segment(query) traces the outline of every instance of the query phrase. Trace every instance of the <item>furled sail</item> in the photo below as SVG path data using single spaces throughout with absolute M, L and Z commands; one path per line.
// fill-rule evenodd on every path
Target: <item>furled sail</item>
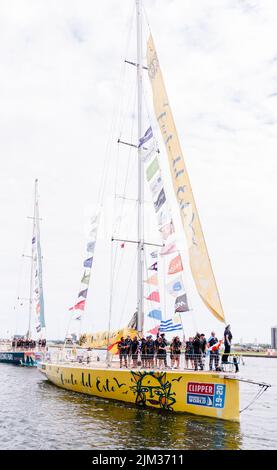
M 80 338 L 80 345 L 84 348 L 90 348 L 94 349 L 108 347 L 108 351 L 112 354 L 117 354 L 117 345 L 123 335 L 124 339 L 129 335 L 132 340 L 135 336 L 139 336 L 137 330 L 128 326 L 127 328 L 123 328 L 119 330 L 110 332 L 106 331 L 102 331 L 90 334 L 86 333 L 82 334 Z
M 166 147 L 174 190 L 179 206 L 183 225 L 186 235 L 188 246 L 191 271 L 199 294 L 203 301 L 215 317 L 219 320 L 224 322 L 225 318 L 209 257 L 191 187 L 182 152 L 172 113 L 169 103 L 159 63 L 152 36 L 150 35 L 147 45 L 147 54 L 148 72 L 152 88 L 155 113 L 163 138 Z
M 32 258 L 34 278 L 33 293 L 33 299 L 35 307 L 36 321 L 35 325 L 37 333 L 46 334 L 42 331 L 45 327 L 44 304 L 43 286 L 42 273 L 42 261 L 40 239 L 39 214 L 38 200 L 37 193 L 37 186 L 38 182 L 36 179 L 36 190 L 34 214 L 33 236 L 32 241 Z

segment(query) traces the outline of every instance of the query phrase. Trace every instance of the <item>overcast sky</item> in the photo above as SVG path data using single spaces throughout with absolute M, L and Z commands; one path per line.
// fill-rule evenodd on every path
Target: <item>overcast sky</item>
M 130 25 L 134 0 L 58 0 L 0 0 L 0 150 L 1 160 L 0 183 L 1 237 L 0 248 L 0 337 L 27 326 L 27 302 L 14 315 L 17 295 L 28 297 L 28 260 L 22 260 L 22 253 L 30 254 L 31 222 L 25 218 L 32 213 L 34 179 L 39 178 L 41 225 L 47 334 L 48 338 L 64 337 L 68 319 L 68 308 L 74 301 L 79 287 L 84 249 L 86 217 L 95 209 L 114 109 L 118 102 L 119 84 L 129 31 L 135 40 L 135 31 Z M 276 290 L 277 240 L 276 202 L 277 198 L 277 4 L 274 0 L 143 0 L 152 30 L 199 212 L 227 319 L 231 324 L 235 339 L 270 341 L 270 327 L 277 324 Z M 103 228 L 100 246 L 94 276 L 96 286 L 92 283 L 88 301 L 87 326 L 101 327 L 102 309 L 106 310 L 109 285 L 109 249 L 104 247 Z M 208 333 L 214 327 L 220 337 L 223 326 L 211 316 L 196 297 L 193 303 L 197 328 Z M 133 88 L 126 84 L 124 91 L 132 93 Z

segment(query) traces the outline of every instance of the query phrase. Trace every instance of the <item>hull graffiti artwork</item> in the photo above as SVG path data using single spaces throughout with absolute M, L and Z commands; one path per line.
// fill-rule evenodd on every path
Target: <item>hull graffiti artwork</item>
M 135 385 L 130 388 L 136 396 L 136 404 L 140 406 L 152 406 L 171 411 L 173 411 L 172 405 L 176 402 L 175 393 L 171 391 L 172 384 L 167 380 L 166 373 L 160 373 L 151 371 L 135 372 L 131 371 L 132 377 L 131 381 L 135 382 Z

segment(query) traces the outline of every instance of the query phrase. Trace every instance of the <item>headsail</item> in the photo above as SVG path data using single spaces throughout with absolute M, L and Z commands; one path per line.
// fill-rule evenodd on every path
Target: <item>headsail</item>
M 171 109 L 169 103 L 159 63 L 152 36 L 150 35 L 147 45 L 147 54 L 148 72 L 152 88 L 155 113 L 163 137 L 167 152 L 175 194 L 179 205 L 183 226 L 185 231 L 188 245 L 191 271 L 199 294 L 206 305 L 217 319 L 224 322 L 225 318 L 215 279 L 209 258 L 206 245 L 192 191 L 180 144 Z

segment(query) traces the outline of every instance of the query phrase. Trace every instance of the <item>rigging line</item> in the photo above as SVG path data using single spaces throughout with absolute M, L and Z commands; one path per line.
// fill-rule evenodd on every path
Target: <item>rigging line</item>
M 119 324 L 121 324 L 122 319 L 125 318 L 125 311 L 127 307 L 127 301 L 129 294 L 132 280 L 134 279 L 133 272 L 134 274 L 134 269 L 136 261 L 136 251 L 133 256 L 132 268 L 129 276 L 128 285 L 126 289 L 126 292 L 124 301 L 121 315 Z
M 119 107 L 114 101 L 114 107 L 112 115 L 112 120 L 110 130 L 109 137 L 107 141 L 105 153 L 105 159 L 102 174 L 98 197 L 98 203 L 103 207 L 103 201 L 105 193 L 105 190 L 107 182 L 107 174 L 108 176 L 107 168 L 112 145 L 113 141 L 113 135 L 115 126 L 116 128 L 115 121 L 119 122 L 122 107 L 123 95 L 122 93 L 119 93 Z M 134 19 L 134 14 L 135 6 L 133 5 L 131 17 L 131 21 L 129 21 L 129 29 L 127 35 L 127 39 L 125 47 L 125 58 L 128 51 L 130 40 L 129 40 Z M 126 64 L 123 59 L 118 80 L 118 85 L 121 83 L 126 75 Z M 115 118 L 117 113 L 117 119 Z
M 126 196 L 127 185 L 129 180 L 129 174 L 131 159 L 131 157 L 133 149 L 130 146 L 128 153 L 128 161 L 127 168 L 124 185 L 123 196 Z M 121 228 L 122 219 L 124 207 L 126 206 L 126 200 L 125 198 L 121 200 L 121 205 L 119 217 L 119 226 L 118 230 L 122 229 Z M 120 269 L 122 262 L 123 256 L 120 258 L 117 270 L 116 276 L 116 280 L 117 280 Z M 116 265 L 117 260 L 118 248 L 118 244 L 116 246 L 115 263 Z M 132 123 L 131 133 L 131 137 L 133 136 L 134 128 L 134 120 Z M 119 149 L 119 145 L 118 143 L 118 147 Z M 135 107 L 135 102 L 134 105 Z M 115 265 L 114 268 L 115 270 Z
M 109 308 L 108 325 L 108 329 L 107 348 L 106 360 L 108 363 L 109 357 L 109 353 L 108 349 L 110 345 L 111 322 L 112 315 L 113 297 L 113 287 L 114 279 L 112 266 L 113 262 L 113 243 L 111 243 L 111 248 L 110 267 L 111 271 L 110 272 L 110 295 Z
M 270 386 L 271 385 L 263 384 L 259 384 L 259 387 L 261 387 L 258 392 L 249 404 L 241 410 L 240 409 L 240 413 L 244 412 L 247 409 L 256 401 L 257 401 Z
M 123 194 L 123 196 L 126 196 L 126 191 L 128 179 L 129 172 L 130 160 L 133 148 L 132 150 L 131 146 L 128 150 L 128 157 L 127 172 L 125 178 Z M 119 142 L 117 147 L 118 153 L 118 159 L 117 163 L 116 176 L 114 197 L 116 197 L 117 192 L 117 186 L 119 169 L 120 165 L 119 164 L 119 149 L 120 147 Z M 122 199 L 120 208 L 119 221 L 119 231 L 120 229 L 121 223 L 121 219 L 125 202 L 125 201 L 126 200 Z M 134 121 L 132 121 L 131 128 L 131 138 L 132 140 L 134 129 Z M 133 105 L 133 109 L 134 111 L 135 103 L 135 96 L 134 94 L 133 100 L 134 100 Z
M 131 44 L 131 39 L 130 41 L 132 31 L 133 29 L 133 25 L 135 17 L 135 5 L 133 2 L 133 9 L 131 19 L 129 24 L 129 28 L 128 32 L 126 45 L 124 59 L 124 69 L 125 73 L 124 76 L 124 80 L 128 79 L 126 78 L 127 74 L 126 75 L 127 66 L 125 61 L 127 56 L 128 56 L 128 52 Z M 123 112 L 120 112 L 121 120 L 119 118 L 118 124 L 119 124 L 118 128 L 121 129 L 123 128 L 123 123 L 126 117 Z M 121 94 L 121 103 L 122 107 L 120 108 L 122 111 L 123 107 L 124 99 L 128 96 L 126 94 L 122 93 Z M 126 90 L 125 81 L 124 82 L 122 88 L 124 91 Z M 132 93 L 131 87 L 129 91 L 131 95 Z M 131 102 L 128 99 L 127 103 Z M 125 113 L 126 114 L 127 110 Z
M 115 283 L 117 283 L 120 269 L 122 264 L 123 256 L 122 255 L 120 259 L 119 257 L 119 264 L 118 261 L 118 244 L 117 242 L 115 250 L 114 261 L 111 266 L 112 275 L 111 288 L 111 298 L 113 295 L 113 291 Z M 125 194 L 126 192 L 126 187 L 128 178 L 130 162 L 131 158 L 131 150 L 129 150 L 129 154 L 127 170 L 125 182 Z M 122 204 L 121 202 L 121 214 L 119 217 L 119 230 L 121 226 L 123 209 L 125 201 L 124 200 Z M 113 241 L 112 243 L 112 248 L 113 246 Z

